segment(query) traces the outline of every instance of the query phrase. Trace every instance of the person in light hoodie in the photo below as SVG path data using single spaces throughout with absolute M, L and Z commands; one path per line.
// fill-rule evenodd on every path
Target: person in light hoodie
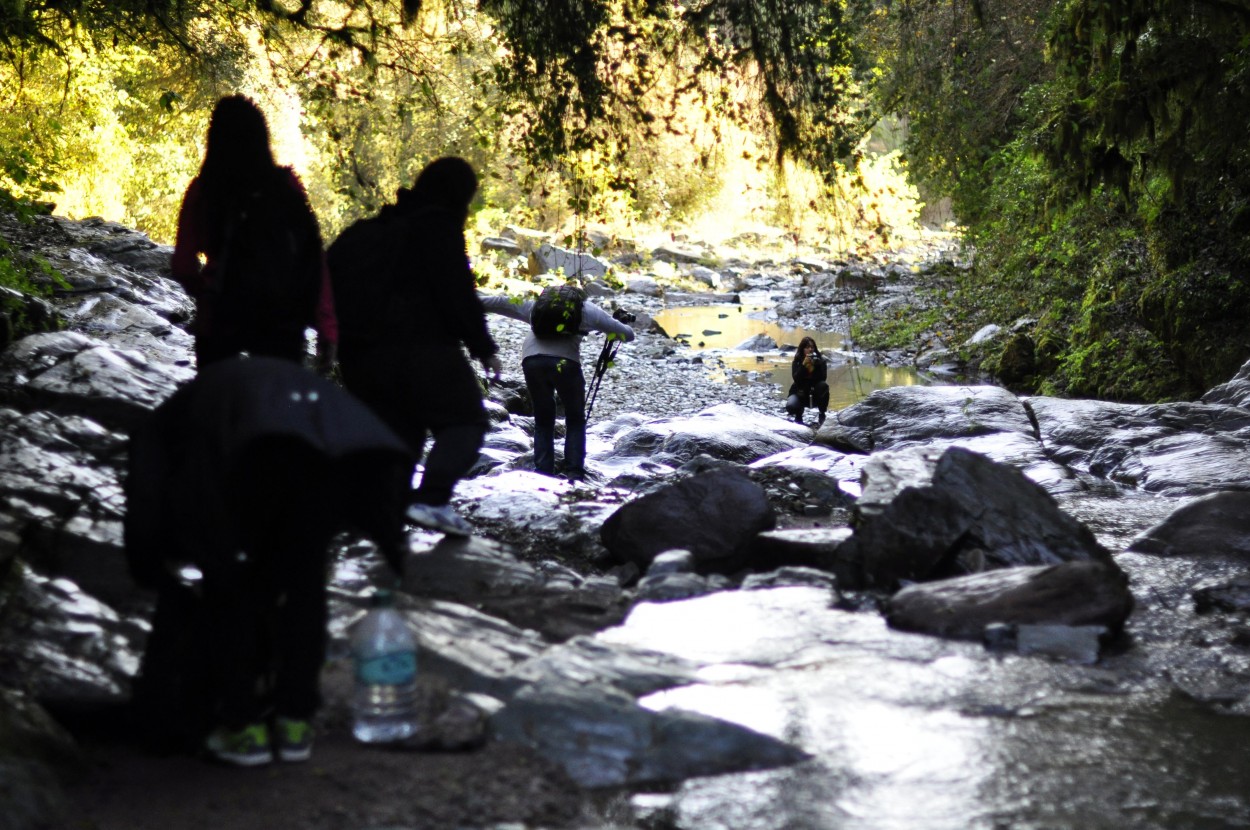
M 578 331 L 542 338 L 531 331 L 526 335 L 522 348 L 522 369 L 532 401 L 535 422 L 534 437 L 534 464 L 536 471 L 555 476 L 554 440 L 557 396 L 565 412 L 564 476 L 572 481 L 585 479 L 586 432 L 585 381 L 581 366 L 581 343 L 589 331 L 598 331 L 627 342 L 635 339 L 634 330 L 585 298 L 582 294 L 581 323 Z M 517 300 L 505 295 L 481 296 L 483 306 L 486 311 L 529 323 L 535 299 Z

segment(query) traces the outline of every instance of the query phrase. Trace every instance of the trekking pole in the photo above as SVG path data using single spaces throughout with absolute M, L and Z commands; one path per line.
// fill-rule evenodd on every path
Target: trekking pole
M 610 335 L 606 339 L 596 362 L 590 386 L 590 392 L 587 398 L 586 421 L 589 422 L 594 403 L 604 375 L 612 363 L 621 342 Z

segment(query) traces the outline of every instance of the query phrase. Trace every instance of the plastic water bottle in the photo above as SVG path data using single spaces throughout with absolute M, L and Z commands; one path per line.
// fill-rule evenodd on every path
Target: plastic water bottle
M 368 743 L 383 743 L 403 740 L 416 734 L 419 727 L 416 708 L 416 636 L 394 604 L 391 591 L 379 590 L 372 596 L 370 611 L 353 626 L 350 639 L 354 664 L 355 688 L 352 704 L 353 712 L 353 734 L 357 740 Z

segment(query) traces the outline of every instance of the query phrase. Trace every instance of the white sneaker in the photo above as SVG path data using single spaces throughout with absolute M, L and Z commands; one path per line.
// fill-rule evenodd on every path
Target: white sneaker
M 435 506 L 421 503 L 414 503 L 407 508 L 406 515 L 408 520 L 417 525 L 424 528 L 441 532 L 447 535 L 465 537 L 472 535 L 473 529 L 465 520 L 458 515 L 450 505 Z

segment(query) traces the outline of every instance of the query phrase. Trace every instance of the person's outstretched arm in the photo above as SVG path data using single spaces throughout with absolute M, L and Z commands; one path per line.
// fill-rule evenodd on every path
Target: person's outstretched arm
M 593 303 L 587 301 L 583 304 L 582 319 L 582 330 L 597 330 L 614 336 L 627 342 L 634 340 L 636 336 L 634 330 L 626 324 L 617 320 Z
M 518 301 L 506 295 L 489 295 L 479 294 L 479 298 L 485 311 L 509 317 L 525 323 L 529 323 L 531 311 L 534 305 L 534 300 Z

